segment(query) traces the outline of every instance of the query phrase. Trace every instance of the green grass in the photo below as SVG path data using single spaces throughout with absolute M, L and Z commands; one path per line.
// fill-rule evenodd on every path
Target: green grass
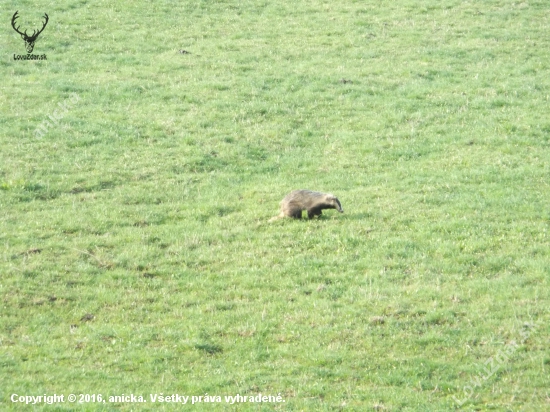
M 439 411 L 454 410 L 543 411 L 549 409 L 549 349 L 550 104 L 549 9 L 545 1 L 425 2 L 299 1 L 202 1 L 188 2 L 8 1 L 2 12 L 0 111 L 0 404 L 2 410 L 176 410 Z M 192 396 L 280 395 L 286 403 L 195 405 L 112 403 L 26 406 L 9 401 L 11 395 L 80 394 L 176 394 Z M 300 188 L 332 192 L 341 200 L 345 214 L 328 211 L 319 219 L 269 221 L 286 192 Z M 8 23 L 17 9 L 21 28 L 38 28 L 44 11 L 51 17 L 33 53 L 47 53 L 47 61 L 13 61 L 13 54 L 25 54 L 24 43 Z M 41 139 L 33 131 L 75 92 L 80 99 Z M 492 359 L 515 343 L 517 347 L 494 373 L 474 387 L 465 404 L 457 405 Z

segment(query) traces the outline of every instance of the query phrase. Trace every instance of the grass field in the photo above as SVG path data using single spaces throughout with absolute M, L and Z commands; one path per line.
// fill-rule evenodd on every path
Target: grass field
M 29 1 L 5 1 L 1 10 L 0 169 L 0 409 L 17 411 L 246 410 L 313 411 L 545 411 L 550 409 L 550 288 L 550 57 L 550 7 L 546 1 L 323 1 L 199 0 L 191 2 Z M 320 219 L 269 221 L 285 194 L 300 187 L 337 194 L 346 212 L 326 211 Z M 11 400 L 12 395 L 71 394 L 142 395 L 148 403 L 116 402 L 27 406 Z M 48 55 L 45 61 L 15 61 L 13 54 L 25 54 L 25 44 L 9 23 L 16 9 L 22 29 L 39 29 L 45 11 L 50 19 L 32 53 Z M 151 403 L 150 395 L 220 396 L 222 402 L 186 404 Z M 226 404 L 224 396 L 254 396 L 279 395 L 286 402 Z M 39 133 L 35 130 L 62 106 L 66 107 L 62 118 Z

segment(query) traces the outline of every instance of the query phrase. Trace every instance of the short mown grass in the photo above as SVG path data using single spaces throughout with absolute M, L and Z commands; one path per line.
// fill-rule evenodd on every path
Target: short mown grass
M 143 2 L 7 2 L 3 12 L 0 106 L 0 401 L 3 410 L 274 410 L 438 411 L 453 410 L 543 411 L 549 409 L 550 141 L 549 7 L 544 1 L 426 2 L 233 1 Z M 9 401 L 13 393 L 24 395 L 96 393 L 104 396 L 132 394 L 230 395 L 282 395 L 285 403 L 194 405 L 111 403 L 26 406 Z M 287 192 L 301 188 L 331 192 L 339 197 L 346 213 L 326 211 L 320 219 L 268 221 Z M 47 61 L 13 61 L 13 54 L 24 54 L 24 43 L 8 23 L 17 9 L 22 27 L 37 28 L 44 11 L 51 17 L 33 52 L 47 55 Z M 80 99 L 40 138 L 33 131 L 74 94 Z

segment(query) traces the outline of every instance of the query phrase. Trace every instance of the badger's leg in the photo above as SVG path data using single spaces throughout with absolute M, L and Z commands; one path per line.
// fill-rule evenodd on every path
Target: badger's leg
M 302 217 L 302 210 L 299 210 L 293 214 L 293 217 L 299 219 L 303 218 Z
M 310 220 L 316 216 L 321 216 L 322 214 L 322 210 L 319 208 L 313 208 L 309 210 L 308 211 L 308 216 Z

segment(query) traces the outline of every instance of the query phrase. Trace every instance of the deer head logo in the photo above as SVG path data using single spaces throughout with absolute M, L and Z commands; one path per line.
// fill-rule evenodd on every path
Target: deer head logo
M 23 32 L 19 31 L 19 26 L 16 27 L 16 20 L 19 16 L 18 15 L 18 11 L 16 11 L 13 16 L 11 22 L 12 26 L 17 33 L 21 35 L 22 38 L 25 42 L 25 46 L 28 53 L 32 53 L 35 43 L 40 33 L 43 31 L 47 24 L 49 19 L 48 15 L 45 12 L 44 16 L 45 20 L 41 29 L 37 31 L 33 29 L 33 33 L 31 36 L 27 35 L 27 29 Z

